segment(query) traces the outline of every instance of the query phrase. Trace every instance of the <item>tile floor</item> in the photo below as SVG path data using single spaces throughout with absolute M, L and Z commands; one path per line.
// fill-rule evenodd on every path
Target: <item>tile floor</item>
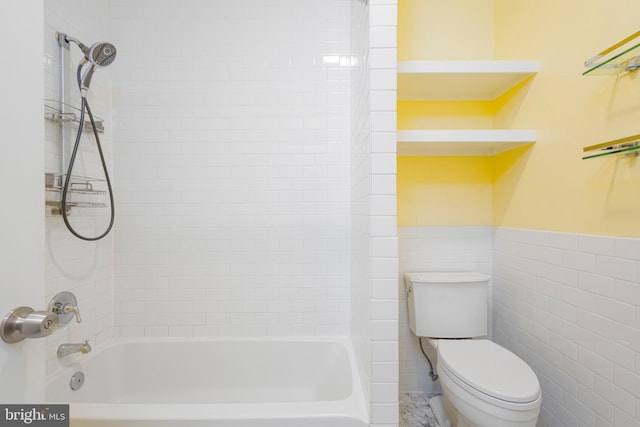
M 400 395 L 400 420 L 399 427 L 440 427 L 428 403 L 430 397 L 435 396 L 435 394 L 422 393 L 406 393 Z

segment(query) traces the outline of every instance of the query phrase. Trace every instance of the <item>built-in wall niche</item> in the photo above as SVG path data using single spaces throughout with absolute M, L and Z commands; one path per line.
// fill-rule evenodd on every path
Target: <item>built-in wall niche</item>
M 398 98 L 400 110 L 404 101 L 450 101 L 462 104 L 466 102 L 493 102 L 538 72 L 538 63 L 534 61 L 489 61 L 403 61 L 398 63 Z M 466 122 L 462 114 L 459 119 L 452 122 L 457 128 L 419 129 L 399 129 L 397 135 L 397 153 L 402 156 L 423 155 L 440 155 L 489 156 L 528 144 L 535 143 L 537 132 L 533 129 L 460 128 L 465 126 Z M 489 117 L 489 122 L 493 123 L 493 118 Z M 494 115 L 496 109 L 490 108 Z

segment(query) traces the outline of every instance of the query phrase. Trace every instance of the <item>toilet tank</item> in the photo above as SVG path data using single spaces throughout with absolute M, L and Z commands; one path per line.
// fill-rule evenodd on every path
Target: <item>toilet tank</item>
M 407 296 L 410 328 L 416 336 L 440 338 L 461 338 L 487 336 L 488 320 L 488 287 L 489 277 L 480 273 L 464 272 L 415 272 L 405 274 L 405 284 Z

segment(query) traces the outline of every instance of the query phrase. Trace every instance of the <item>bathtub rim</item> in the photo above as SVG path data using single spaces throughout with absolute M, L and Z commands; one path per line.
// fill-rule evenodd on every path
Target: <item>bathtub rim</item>
M 45 399 L 46 403 L 70 403 L 70 415 L 73 419 L 114 421 L 119 420 L 163 420 L 172 419 L 190 421 L 213 419 L 222 420 L 246 419 L 248 420 L 306 418 L 339 418 L 352 419 L 369 426 L 368 406 L 365 402 L 364 388 L 356 360 L 352 341 L 350 337 L 312 336 L 289 337 L 275 336 L 271 337 L 237 336 L 229 337 L 166 337 L 114 338 L 94 346 L 94 351 L 87 355 L 73 355 L 66 363 L 61 363 L 62 369 L 46 379 L 45 388 L 64 377 L 68 377 L 85 363 L 110 348 L 125 344 L 156 343 L 225 342 L 250 342 L 289 343 L 293 342 L 308 343 L 336 343 L 342 345 L 346 350 L 351 372 L 351 394 L 343 399 L 320 401 L 251 403 L 240 402 L 236 403 L 187 404 L 143 403 L 105 403 L 61 402 Z

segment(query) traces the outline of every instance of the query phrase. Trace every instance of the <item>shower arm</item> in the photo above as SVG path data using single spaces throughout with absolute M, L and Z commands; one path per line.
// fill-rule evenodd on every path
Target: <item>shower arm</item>
M 65 33 L 57 32 L 56 35 L 58 42 L 59 45 L 64 48 L 68 50 L 70 49 L 70 42 L 74 43 L 80 47 L 84 46 L 84 44 L 74 37 L 72 37 Z
M 70 43 L 75 43 L 81 50 L 85 55 L 79 62 L 79 66 L 84 66 L 89 60 L 87 59 L 85 51 L 88 51 L 88 47 L 81 42 L 80 40 L 65 33 L 56 32 L 56 35 L 61 52 L 60 56 L 61 64 L 61 68 L 63 68 L 62 65 L 63 58 L 62 57 L 62 49 L 70 50 Z

